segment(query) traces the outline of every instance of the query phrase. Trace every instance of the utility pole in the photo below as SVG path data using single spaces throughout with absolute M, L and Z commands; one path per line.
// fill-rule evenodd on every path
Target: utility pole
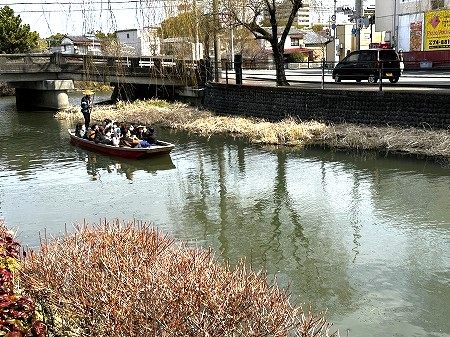
M 218 0 L 213 0 L 213 17 L 214 43 L 213 41 L 214 47 L 214 78 L 215 82 L 219 82 L 219 46 L 218 31 L 219 27 L 218 12 Z
M 333 19 L 332 27 L 333 29 L 333 38 L 334 52 L 333 50 L 334 55 L 333 60 L 335 63 L 336 65 L 337 47 L 338 49 L 337 42 L 337 23 L 336 18 L 337 20 L 336 14 L 336 10 L 337 0 L 334 0 Z
M 356 32 L 356 50 L 360 50 L 361 45 L 360 36 L 360 20 L 362 16 L 362 0 L 355 0 L 355 12 Z
M 394 4 L 393 21 L 393 30 L 391 34 L 391 46 L 394 47 L 398 52 L 398 35 L 397 16 L 397 0 L 394 0 Z

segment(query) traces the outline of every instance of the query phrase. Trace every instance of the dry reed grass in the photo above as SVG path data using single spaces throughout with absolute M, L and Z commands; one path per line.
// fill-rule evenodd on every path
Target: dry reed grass
M 387 153 L 401 153 L 432 157 L 445 158 L 450 158 L 450 132 L 447 130 L 431 130 L 416 128 L 373 127 L 348 124 L 343 124 L 339 125 L 333 125 L 326 128 L 325 131 L 314 143 L 324 145 L 334 148 L 338 148 L 364 150 L 375 150 Z
M 291 145 L 302 146 L 315 137 L 321 134 L 326 126 L 322 123 L 312 122 L 299 123 L 291 119 L 276 123 L 272 123 L 261 120 L 248 118 L 217 116 L 210 112 L 192 107 L 186 104 L 178 103 L 170 104 L 164 101 L 157 100 L 139 101 L 131 103 L 125 103 L 121 102 L 115 105 L 103 106 L 96 106 L 93 110 L 91 120 L 99 121 L 108 118 L 118 121 L 134 122 L 140 124 L 155 124 L 174 129 L 179 129 L 209 137 L 214 134 L 230 134 L 236 137 L 243 137 L 254 143 Z M 76 106 L 70 109 L 56 113 L 56 118 L 70 120 L 75 122 L 83 119 Z
M 135 221 L 125 223 L 118 220 L 109 223 L 105 220 L 102 224 L 91 226 L 86 224 L 78 226 L 74 234 L 67 234 L 61 238 L 42 242 L 40 252 L 29 253 L 22 263 L 21 278 L 24 289 L 40 304 L 50 331 L 56 336 L 255 336 L 331 336 L 328 332 L 330 325 L 323 317 L 304 312 L 290 305 L 287 292 L 267 282 L 264 274 L 252 272 L 242 263 L 233 269 L 216 262 L 211 251 L 188 247 L 162 234 L 146 223 Z
M 92 90 L 96 92 L 105 92 L 110 91 L 113 89 L 109 84 L 97 82 L 87 81 L 74 81 L 74 84 L 75 90 L 79 91 L 88 90 Z
M 273 145 L 302 146 L 317 145 L 337 148 L 402 153 L 424 156 L 444 158 L 450 158 L 450 130 L 433 130 L 414 128 L 376 127 L 351 124 L 327 125 L 317 122 L 302 122 L 289 118 L 279 122 L 269 122 L 252 118 L 246 118 L 227 116 L 217 116 L 210 112 L 198 109 L 182 103 L 169 103 L 158 100 L 149 100 L 105 106 L 95 106 L 92 116 L 93 120 L 100 121 L 106 118 L 110 118 L 114 120 L 146 124 L 154 124 L 170 128 L 184 130 L 204 136 L 210 136 L 214 134 L 228 134 L 234 137 L 243 137 L 254 143 Z M 65 112 L 59 112 L 55 117 L 76 121 L 82 121 L 82 116 L 78 108 L 74 107 Z

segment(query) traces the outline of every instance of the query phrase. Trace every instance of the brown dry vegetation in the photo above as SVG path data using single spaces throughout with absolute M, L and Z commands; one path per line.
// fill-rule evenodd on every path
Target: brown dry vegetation
M 364 150 L 372 150 L 442 158 L 450 159 L 450 130 L 433 130 L 414 128 L 377 127 L 348 124 L 327 125 L 319 122 L 304 122 L 288 119 L 275 123 L 249 118 L 218 116 L 210 112 L 179 103 L 170 104 L 164 101 L 150 100 L 131 103 L 121 103 L 109 106 L 95 106 L 91 119 L 99 121 L 105 118 L 110 118 L 114 120 L 150 124 L 155 124 L 175 129 L 180 129 L 206 136 L 218 133 L 223 134 L 230 134 L 236 137 L 243 137 L 254 143 L 259 143 L 273 145 L 306 146 L 315 145 L 334 148 Z M 58 113 L 57 118 L 80 120 L 83 118 L 75 106 L 72 110 Z
M 40 251 L 36 253 L 28 253 L 22 262 L 21 278 L 23 288 L 42 308 L 45 320 L 52 334 L 56 336 L 242 336 L 331 336 L 328 332 L 330 325 L 321 315 L 315 316 L 291 305 L 286 291 L 279 288 L 275 283 L 269 284 L 263 272 L 256 273 L 241 263 L 234 269 L 216 262 L 211 251 L 189 247 L 162 234 L 146 223 L 134 221 L 126 223 L 117 220 L 92 226 L 85 224 L 77 227 L 74 233 L 42 243 Z
M 91 90 L 103 92 L 111 91 L 112 89 L 113 88 L 109 85 L 104 83 L 99 82 L 85 81 L 74 81 L 74 87 L 76 91 Z
M 0 82 L 0 97 L 5 96 L 11 96 L 15 94 L 15 89 L 9 85 L 5 82 Z

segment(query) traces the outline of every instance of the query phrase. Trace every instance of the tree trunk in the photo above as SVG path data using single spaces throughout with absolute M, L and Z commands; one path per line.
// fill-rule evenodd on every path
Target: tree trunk
M 273 56 L 275 64 L 276 74 L 276 82 L 277 86 L 288 86 L 290 85 L 286 78 L 285 71 L 285 62 L 284 58 L 283 51 L 278 48 L 278 46 L 276 46 L 272 48 L 273 52 Z
M 209 55 L 210 47 L 210 36 L 211 35 L 207 34 L 204 37 L 204 54 L 203 58 L 206 59 L 210 59 L 210 53 Z

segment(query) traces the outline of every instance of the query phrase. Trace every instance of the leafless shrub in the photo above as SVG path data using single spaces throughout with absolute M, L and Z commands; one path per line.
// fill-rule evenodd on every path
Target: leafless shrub
M 42 243 L 40 251 L 35 253 L 30 252 L 24 260 L 21 275 L 23 286 L 31 297 L 40 305 L 49 329 L 54 335 L 93 336 L 306 336 L 328 336 L 329 323 L 322 317 L 304 313 L 290 304 L 287 292 L 267 282 L 264 273 L 251 271 L 242 262 L 234 269 L 216 262 L 211 250 L 188 247 L 159 232 L 146 223 L 135 221 L 126 223 L 116 220 L 92 226 L 85 224 L 77 227 L 74 233 Z

